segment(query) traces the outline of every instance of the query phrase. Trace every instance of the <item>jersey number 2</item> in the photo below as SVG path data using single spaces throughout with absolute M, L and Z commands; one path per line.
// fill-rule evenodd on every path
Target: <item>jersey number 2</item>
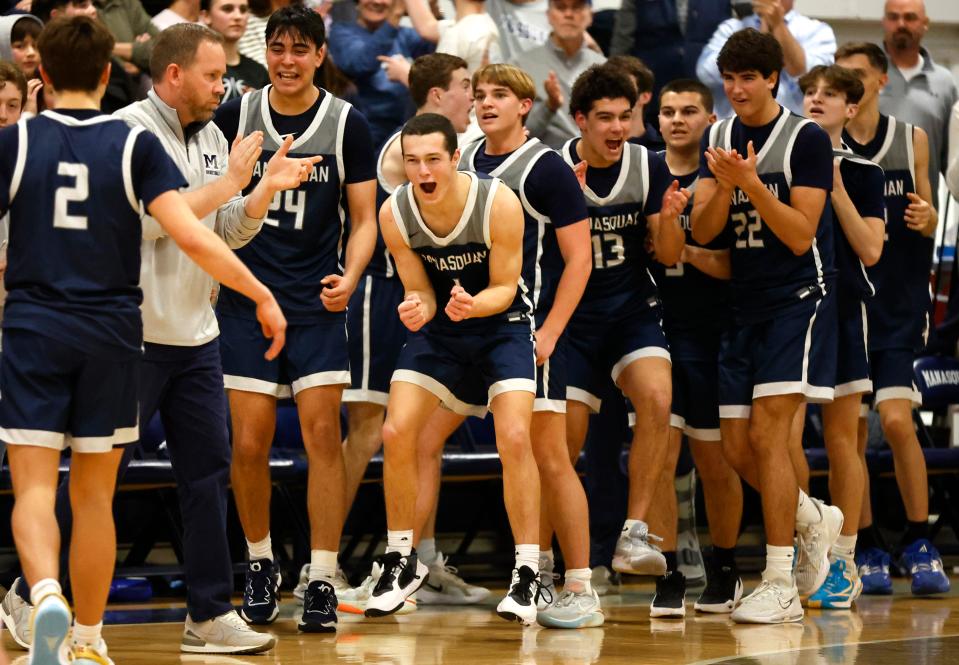
M 58 187 L 55 193 L 53 227 L 58 228 L 84 230 L 88 228 L 88 218 L 84 215 L 70 215 L 67 208 L 71 202 L 85 202 L 89 195 L 89 181 L 87 164 L 78 163 L 58 162 L 58 175 L 74 178 L 74 185 Z

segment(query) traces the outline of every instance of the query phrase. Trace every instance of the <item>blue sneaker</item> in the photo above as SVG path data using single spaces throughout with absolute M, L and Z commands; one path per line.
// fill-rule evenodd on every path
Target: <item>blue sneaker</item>
M 919 539 L 906 547 L 901 556 L 901 565 L 908 571 L 912 578 L 911 589 L 913 595 L 920 596 L 947 593 L 950 589 L 950 582 L 944 571 L 943 564 L 938 552 L 931 542 L 925 539 Z
M 278 566 L 270 559 L 257 559 L 248 563 L 241 616 L 248 623 L 254 625 L 267 625 L 275 621 L 278 614 L 279 587 L 281 583 L 281 575 Z
M 825 581 L 808 599 L 808 607 L 826 609 L 849 609 L 862 591 L 863 585 L 855 569 L 848 567 L 845 561 L 840 558 L 831 563 L 828 575 Z
M 66 665 L 69 657 L 69 646 L 65 644 L 71 626 L 72 616 L 69 607 L 63 596 L 57 593 L 49 593 L 40 599 L 35 608 L 32 618 L 32 629 L 33 639 L 30 645 L 29 665 Z
M 330 582 L 323 580 L 315 580 L 309 583 L 304 595 L 304 607 L 302 616 L 297 627 L 301 632 L 335 632 L 337 623 L 336 607 L 338 603 L 334 588 Z
M 889 554 L 878 548 L 870 548 L 857 554 L 855 560 L 863 586 L 862 593 L 866 595 L 891 595 L 893 591 L 890 573 L 891 558 Z

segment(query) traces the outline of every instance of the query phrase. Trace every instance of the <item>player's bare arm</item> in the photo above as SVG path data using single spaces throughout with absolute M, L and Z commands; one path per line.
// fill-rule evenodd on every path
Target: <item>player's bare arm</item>
M 398 306 L 398 313 L 402 322 L 409 330 L 416 332 L 432 319 L 436 312 L 436 297 L 421 260 L 408 246 L 397 226 L 392 210 L 390 197 L 381 207 L 379 215 L 380 228 L 386 245 L 392 257 L 398 274 L 403 284 L 405 294 L 404 301 Z
M 375 179 L 363 182 L 347 184 L 346 191 L 351 219 L 351 230 L 345 253 L 346 255 L 343 275 L 332 274 L 325 277 L 321 282 L 324 286 L 321 292 L 321 300 L 328 311 L 344 311 L 375 249 L 376 237 L 375 199 L 376 185 Z
M 664 195 L 661 209 L 659 213 L 647 217 L 650 239 L 656 259 L 665 265 L 675 265 L 680 259 L 685 242 L 685 234 L 679 222 L 679 216 L 685 209 L 690 197 L 689 191 L 679 187 L 679 182 L 674 180 Z
M 915 126 L 913 138 L 915 155 L 914 160 L 915 165 L 914 169 L 916 181 L 916 193 L 907 193 L 910 202 L 905 213 L 905 220 L 908 228 L 918 232 L 925 237 L 931 237 L 935 232 L 938 222 L 938 215 L 933 202 L 933 193 L 928 174 L 929 148 L 928 136 L 923 129 Z
M 557 243 L 564 262 L 564 266 L 557 289 L 553 304 L 543 324 L 535 333 L 536 345 L 537 363 L 541 365 L 551 356 L 557 341 L 565 329 L 583 294 L 591 272 L 593 263 L 589 219 L 584 219 L 556 230 Z
M 718 150 L 710 147 L 706 154 L 707 162 L 713 177 L 701 176 L 698 182 L 691 217 L 692 236 L 699 244 L 707 244 L 722 232 L 728 221 L 733 186 L 722 169 L 718 165 Z
M 833 189 L 831 195 L 831 201 L 838 220 L 847 239 L 862 263 L 868 267 L 876 264 L 880 257 L 884 243 L 885 223 L 883 219 L 875 217 L 862 217 L 859 213 L 845 188 L 837 159 L 834 166 Z
M 246 296 L 256 303 L 257 318 L 262 326 L 264 335 L 274 341 L 264 356 L 271 360 L 278 355 L 285 342 L 286 320 L 271 292 L 253 276 L 249 270 L 214 232 L 199 222 L 179 192 L 169 191 L 155 198 L 150 205 L 148 211 L 187 255 L 217 281 Z
M 731 263 L 729 250 L 712 250 L 687 244 L 683 250 L 681 259 L 683 263 L 688 263 L 704 273 L 716 279 L 727 280 L 731 279 Z

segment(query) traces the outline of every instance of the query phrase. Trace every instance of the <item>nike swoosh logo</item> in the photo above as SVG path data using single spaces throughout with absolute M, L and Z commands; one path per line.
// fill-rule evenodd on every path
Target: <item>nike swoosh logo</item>
M 779 604 L 781 608 L 785 610 L 790 608 L 792 605 L 794 601 L 795 600 L 791 598 L 788 603 L 784 605 L 781 600 L 776 602 L 780 603 Z
M 444 587 L 441 585 L 437 586 L 429 583 L 430 582 L 426 582 L 425 585 L 428 589 L 432 590 L 438 593 L 442 593 Z

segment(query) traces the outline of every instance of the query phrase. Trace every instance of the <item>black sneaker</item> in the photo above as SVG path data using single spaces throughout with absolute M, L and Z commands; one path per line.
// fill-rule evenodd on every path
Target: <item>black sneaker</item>
M 517 621 L 524 625 L 534 625 L 537 615 L 537 600 L 543 587 L 538 574 L 529 567 L 524 565 L 518 569 L 514 569 L 508 593 L 498 605 L 496 612 L 500 617 L 509 621 Z
M 365 617 L 379 617 L 391 614 L 402 608 L 407 598 L 418 590 L 428 578 L 428 567 L 418 560 L 415 548 L 408 557 L 396 552 L 389 552 L 375 559 L 381 567 L 381 573 L 366 604 Z
M 315 580 L 308 583 L 304 596 L 304 607 L 302 616 L 297 627 L 301 632 L 335 632 L 337 623 L 337 598 L 332 584 L 324 580 Z
M 242 617 L 247 623 L 255 625 L 267 625 L 272 623 L 278 615 L 279 587 L 281 583 L 281 575 L 278 566 L 270 559 L 257 559 L 249 562 L 246 574 L 246 583 L 244 591 L 243 603 L 240 613 Z
M 650 618 L 681 618 L 685 616 L 685 603 L 686 581 L 685 576 L 677 570 L 673 570 L 656 579 L 656 592 L 650 607 Z
M 707 585 L 694 605 L 696 611 L 711 613 L 730 613 L 735 609 L 743 594 L 743 584 L 736 567 L 719 566 L 711 556 L 706 562 L 707 570 Z

